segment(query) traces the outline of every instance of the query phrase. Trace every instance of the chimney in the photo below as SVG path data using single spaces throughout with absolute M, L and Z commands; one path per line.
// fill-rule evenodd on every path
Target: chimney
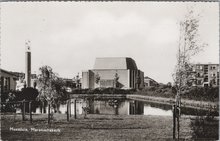
M 27 87 L 31 87 L 31 54 L 30 45 L 30 41 L 28 40 L 25 44 L 26 48 L 25 55 L 25 77 L 26 85 Z

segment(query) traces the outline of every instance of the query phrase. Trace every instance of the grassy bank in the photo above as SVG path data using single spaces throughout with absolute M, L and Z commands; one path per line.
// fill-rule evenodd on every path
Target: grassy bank
M 55 119 L 51 125 L 47 125 L 46 120 L 46 115 L 38 115 L 31 125 L 28 121 L 23 122 L 18 119 L 14 122 L 11 116 L 3 116 L 2 121 L 2 128 L 1 132 L 3 140 L 64 140 L 90 140 L 92 141 L 115 140 L 172 140 L 172 117 L 148 116 L 126 116 L 104 115 L 88 115 L 88 119 L 83 119 L 82 117 L 78 117 L 78 119 L 71 118 L 70 122 L 66 122 L 66 115 L 54 115 Z M 180 136 L 184 139 L 188 139 L 192 138 L 192 134 L 190 124 L 190 119 L 186 118 L 181 118 L 181 131 Z M 55 133 L 46 132 L 16 131 L 10 131 L 10 127 L 17 128 L 26 128 L 29 130 L 30 128 L 43 129 L 48 129 L 46 128 L 55 129 L 60 129 L 61 132 Z
M 64 141 L 69 140 L 98 141 L 109 140 L 113 141 L 124 140 L 128 141 L 133 140 L 172 140 L 172 117 L 166 116 L 157 116 L 129 115 L 125 116 L 121 115 L 97 115 L 89 114 L 87 119 L 84 119 L 83 116 L 78 116 L 77 119 L 71 118 L 69 122 L 66 121 L 66 115 L 58 114 L 54 115 L 54 119 L 50 125 L 47 124 L 47 115 L 36 115 L 32 118 L 34 118 L 32 125 L 29 121 L 21 121 L 21 117 L 17 117 L 14 122 L 13 116 L 8 115 L 2 116 L 2 120 L 1 133 L 2 140 L 60 140 Z M 215 120 L 208 124 L 204 124 L 194 118 L 186 117 L 180 117 L 180 137 L 182 140 L 189 139 L 187 140 L 200 139 L 218 139 L 218 120 Z M 31 128 L 40 129 L 49 129 L 58 130 L 61 132 L 50 132 L 30 131 Z M 10 127 L 15 129 L 18 128 L 23 128 L 29 131 L 11 131 Z

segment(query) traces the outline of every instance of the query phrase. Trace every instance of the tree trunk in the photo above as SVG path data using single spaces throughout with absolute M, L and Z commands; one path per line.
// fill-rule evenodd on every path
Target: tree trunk
M 76 119 L 77 118 L 76 113 L 76 98 L 74 101 L 74 118 Z
M 69 121 L 69 100 L 67 100 L 67 121 Z
M 29 109 L 30 119 L 30 123 L 32 123 L 32 109 L 31 104 L 33 103 L 29 102 Z
M 176 131 L 176 105 L 173 105 L 173 139 L 176 139 L 176 135 L 175 137 Z
M 48 105 L 48 124 L 50 124 L 50 116 L 51 118 L 50 111 L 50 102 Z
M 23 107 L 22 114 L 22 119 L 24 122 L 25 118 L 25 102 L 22 102 Z

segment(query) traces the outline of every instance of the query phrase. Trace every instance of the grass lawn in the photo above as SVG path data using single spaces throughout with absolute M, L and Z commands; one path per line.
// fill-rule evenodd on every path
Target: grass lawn
M 154 116 L 132 115 L 101 115 L 89 114 L 87 119 L 85 119 L 80 114 L 75 120 L 73 115 L 68 123 L 66 120 L 66 115 L 60 114 L 54 115 L 54 119 L 50 125 L 47 124 L 47 115 L 46 114 L 42 115 L 33 115 L 33 121 L 32 125 L 29 121 L 21 121 L 21 116 L 17 115 L 15 119 L 13 115 L 1 115 L 1 134 L 2 140 L 63 140 L 61 141 L 70 140 L 101 141 L 124 140 L 128 141 L 132 140 L 136 141 L 147 140 L 172 140 L 172 117 L 166 116 Z M 191 119 L 188 117 L 181 117 L 180 122 L 180 139 L 187 139 L 191 140 L 194 134 L 193 128 L 191 126 Z M 40 129 L 59 129 L 61 132 L 51 132 L 35 131 L 31 131 L 30 132 L 31 128 Z M 10 127 L 15 129 L 19 128 L 23 128 L 29 131 L 14 131 L 10 130 Z

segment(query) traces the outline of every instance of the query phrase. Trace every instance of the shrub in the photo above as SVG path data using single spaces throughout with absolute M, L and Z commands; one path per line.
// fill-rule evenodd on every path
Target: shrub
M 137 90 L 133 89 L 126 89 L 110 88 L 97 88 L 93 89 L 79 89 L 73 90 L 72 94 L 131 94 L 135 92 Z
M 22 89 L 21 94 L 22 92 L 22 98 L 26 100 L 31 100 L 35 101 L 39 93 L 37 89 L 30 87 Z
M 193 133 L 193 138 L 198 140 L 201 139 L 218 140 L 218 126 L 219 128 L 218 120 L 208 117 L 199 116 L 197 117 L 193 120 L 191 121 L 191 125 Z
M 188 91 L 184 93 L 183 92 L 182 98 L 190 99 L 195 100 L 211 101 L 214 102 L 218 101 L 219 95 L 218 97 L 219 89 L 218 87 L 192 87 L 192 88 L 188 90 L 190 91 Z

